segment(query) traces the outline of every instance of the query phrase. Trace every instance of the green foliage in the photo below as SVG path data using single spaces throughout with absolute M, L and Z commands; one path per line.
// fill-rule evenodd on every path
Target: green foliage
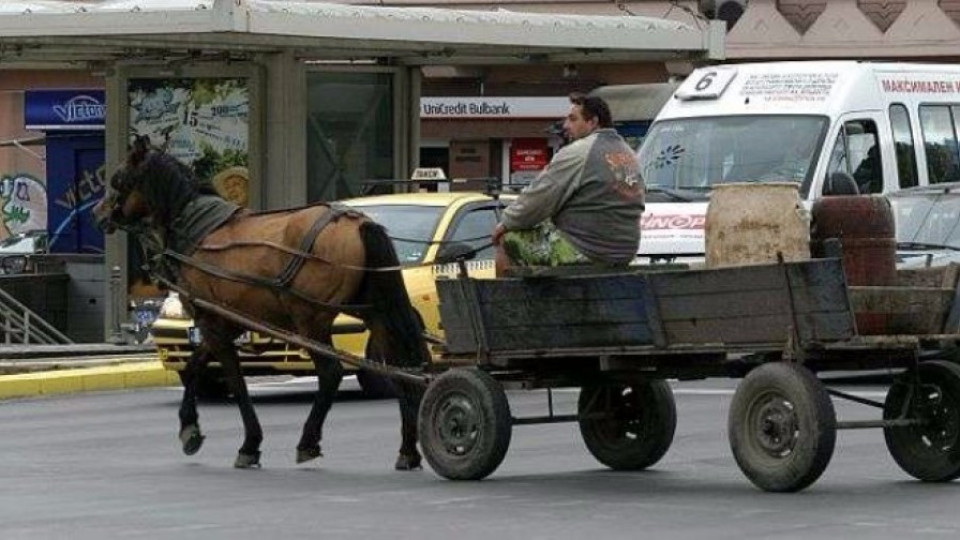
M 200 181 L 207 182 L 211 182 L 214 176 L 221 171 L 234 166 L 248 167 L 248 153 L 245 151 L 229 149 L 222 153 L 219 153 L 208 144 L 203 144 L 201 157 L 195 160 L 192 165 L 195 174 Z

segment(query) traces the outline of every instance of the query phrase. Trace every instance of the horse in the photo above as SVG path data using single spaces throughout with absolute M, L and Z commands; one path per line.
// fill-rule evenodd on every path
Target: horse
M 233 466 L 240 468 L 259 468 L 263 433 L 244 380 L 234 342 L 245 329 L 212 310 L 192 307 L 189 298 L 206 300 L 255 320 L 330 346 L 334 317 L 342 311 L 360 317 L 369 329 L 369 350 L 391 365 L 417 368 L 430 360 L 422 322 L 412 306 L 403 283 L 398 257 L 385 229 L 360 212 L 335 204 L 319 204 L 293 209 L 256 213 L 223 200 L 209 182 L 199 182 L 189 167 L 163 150 L 154 148 L 145 137 L 136 138 L 123 164 L 112 176 L 102 199 L 94 207 L 95 220 L 108 235 L 120 228 L 138 236 L 153 254 L 151 270 L 185 293 L 188 299 L 184 304 L 203 337 L 181 374 L 184 390 L 179 412 L 181 449 L 189 456 L 199 451 L 205 438 L 200 429 L 197 402 L 200 374 L 211 358 L 219 361 L 237 403 L 244 428 L 244 438 Z M 322 426 L 344 375 L 340 360 L 310 352 L 319 384 L 295 452 L 297 464 L 321 457 Z M 401 444 L 395 466 L 397 470 L 420 470 L 422 458 L 417 448 L 416 417 L 423 388 L 408 379 L 395 380 L 401 415 Z

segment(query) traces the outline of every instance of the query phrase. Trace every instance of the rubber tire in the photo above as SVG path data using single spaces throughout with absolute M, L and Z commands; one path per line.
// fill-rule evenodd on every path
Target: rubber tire
M 365 398 L 378 399 L 393 398 L 397 397 L 397 391 L 390 379 L 377 373 L 361 369 L 356 372 L 357 381 Z
M 934 424 L 929 426 L 884 427 L 884 436 L 889 452 L 900 468 L 913 477 L 926 482 L 947 482 L 960 477 L 960 366 L 946 361 L 929 361 L 920 363 L 918 375 L 923 389 L 929 395 L 934 392 L 942 397 L 933 412 L 940 413 L 932 417 Z M 888 391 L 883 414 L 885 420 L 899 418 L 910 393 L 910 385 L 898 381 Z M 941 440 L 935 441 L 930 437 L 931 433 Z M 908 419 L 918 415 L 907 414 Z M 924 436 L 930 441 L 925 443 Z
M 510 443 L 512 431 L 512 420 L 508 401 L 501 385 L 485 372 L 475 369 L 460 368 L 445 372 L 427 387 L 420 406 L 418 420 L 418 433 L 425 458 L 436 473 L 451 480 L 480 480 L 492 474 L 503 461 Z M 468 429 L 460 431 L 463 419 L 467 422 Z M 450 435 L 451 429 L 457 432 Z
M 578 402 L 578 415 L 582 416 L 602 411 L 608 403 L 612 405 L 614 418 L 580 418 L 579 423 L 581 435 L 590 453 L 602 464 L 615 470 L 643 470 L 658 462 L 667 452 L 674 438 L 677 421 L 676 405 L 670 385 L 662 379 L 630 384 L 594 386 L 583 387 Z M 608 400 L 620 398 L 614 402 Z
M 773 362 L 759 366 L 748 373 L 734 394 L 728 416 L 728 437 L 733 454 L 741 470 L 757 487 L 769 492 L 795 492 L 803 489 L 817 480 L 827 467 L 834 451 L 836 439 L 836 416 L 832 402 L 825 388 L 811 372 L 801 365 L 783 362 Z M 786 449 L 764 448 L 763 441 L 773 437 L 764 436 L 760 418 L 779 418 L 777 409 L 765 408 L 770 407 L 781 405 L 780 411 L 786 410 L 792 420 L 787 426 L 794 426 Z
M 229 399 L 232 395 L 227 382 L 221 371 L 207 368 L 203 371 L 197 386 L 197 398 L 202 400 L 219 401 Z M 178 372 L 182 384 L 183 382 L 183 372 Z

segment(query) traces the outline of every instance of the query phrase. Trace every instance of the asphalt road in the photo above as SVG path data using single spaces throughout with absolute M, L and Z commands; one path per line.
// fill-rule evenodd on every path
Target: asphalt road
M 240 439 L 240 421 L 232 403 L 206 403 L 201 406 L 201 423 L 208 438 L 199 455 L 182 456 L 176 436 L 179 393 L 170 388 L 0 402 L 0 537 L 4 540 L 156 538 L 198 539 L 405 538 L 422 540 L 610 538 L 709 539 L 793 538 L 958 538 L 960 530 L 960 482 L 932 485 L 911 480 L 888 456 L 880 430 L 840 431 L 834 459 L 819 482 L 800 494 L 772 494 L 759 491 L 739 472 L 726 441 L 726 414 L 735 381 L 713 381 L 675 384 L 679 418 L 676 440 L 663 461 L 641 474 L 606 471 L 586 452 L 575 424 L 517 426 L 506 461 L 489 479 L 479 482 L 450 482 L 428 470 L 404 474 L 391 470 L 399 442 L 397 409 L 394 401 L 364 401 L 353 391 L 344 392 L 330 415 L 324 442 L 326 457 L 313 465 L 294 465 L 294 446 L 310 404 L 306 381 L 258 384 L 254 392 L 265 431 L 263 469 L 244 471 L 231 468 Z M 514 415 L 542 414 L 547 399 L 544 392 L 510 393 Z M 878 412 L 860 405 L 837 402 L 840 419 L 875 418 Z M 557 392 L 558 412 L 575 412 L 576 392 Z M 851 391 L 882 400 L 882 387 L 857 387 Z

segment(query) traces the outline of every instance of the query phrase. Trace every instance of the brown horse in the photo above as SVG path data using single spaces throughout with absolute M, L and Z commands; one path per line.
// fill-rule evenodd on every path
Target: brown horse
M 407 296 L 394 247 L 383 228 L 358 212 L 333 205 L 317 205 L 299 209 L 259 213 L 242 210 L 218 197 L 211 185 L 198 182 L 189 168 L 168 154 L 151 148 L 145 138 L 137 138 L 124 166 L 112 177 L 106 194 L 94 210 L 97 220 L 108 234 L 120 227 L 138 236 L 157 253 L 150 270 L 172 282 L 191 297 L 211 301 L 254 319 L 329 345 L 333 320 L 340 311 L 360 316 L 370 330 L 370 349 L 397 366 L 420 366 L 430 360 L 422 325 Z M 240 468 L 258 467 L 263 434 L 240 370 L 234 340 L 244 331 L 239 325 L 209 311 L 191 308 L 188 300 L 187 307 L 204 337 L 182 374 L 184 392 L 180 412 L 180 437 L 185 454 L 197 453 L 203 442 L 197 415 L 197 385 L 203 368 L 211 357 L 220 362 L 240 409 L 246 435 L 234 465 Z M 312 353 L 319 387 L 297 447 L 296 462 L 301 463 L 321 456 L 322 427 L 343 376 L 340 361 Z M 399 470 L 420 469 L 421 457 L 416 446 L 416 417 L 422 390 L 412 383 L 398 380 L 402 441 L 395 467 Z

